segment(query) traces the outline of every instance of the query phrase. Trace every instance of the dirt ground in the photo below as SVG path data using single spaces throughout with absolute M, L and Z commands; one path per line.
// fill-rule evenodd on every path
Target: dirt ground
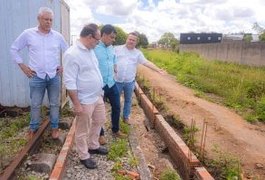
M 229 152 L 240 159 L 244 177 L 244 179 L 265 179 L 265 125 L 261 123 L 255 124 L 250 124 L 232 110 L 220 105 L 208 101 L 195 96 L 192 90 L 179 84 L 170 74 L 162 75 L 141 66 L 138 70 L 138 74 L 148 80 L 153 88 L 159 89 L 162 99 L 166 104 L 170 111 L 178 115 L 183 123 L 190 126 L 192 118 L 196 121 L 196 126 L 199 130 L 196 134 L 197 143 L 200 143 L 201 139 L 201 132 L 204 120 L 208 122 L 205 149 L 208 157 L 214 157 L 213 149 L 216 145 L 222 152 Z M 148 145 L 147 141 L 142 140 L 143 149 Z

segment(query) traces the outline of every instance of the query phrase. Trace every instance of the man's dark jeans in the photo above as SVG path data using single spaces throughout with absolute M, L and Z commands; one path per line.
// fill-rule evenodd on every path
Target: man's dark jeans
M 103 88 L 104 92 L 104 101 L 109 100 L 111 107 L 111 116 L 112 128 L 112 132 L 115 133 L 119 131 L 119 127 L 120 111 L 120 97 L 118 89 L 115 83 L 110 89 L 106 84 Z M 104 131 L 102 127 L 100 134 L 101 136 L 104 135 Z

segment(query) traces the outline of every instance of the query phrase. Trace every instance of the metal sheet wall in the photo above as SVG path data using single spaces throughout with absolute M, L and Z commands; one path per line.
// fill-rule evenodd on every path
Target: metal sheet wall
M 0 0 L 0 40 L 1 38 L 0 49 L 0 105 L 5 106 L 11 106 L 26 107 L 30 105 L 29 90 L 28 80 L 16 63 L 11 60 L 10 51 L 10 47 L 12 43 L 25 29 L 37 26 L 38 25 L 37 18 L 38 11 L 40 7 L 45 6 L 50 7 L 54 12 L 54 16 L 53 29 L 61 32 L 61 20 L 61 8 L 64 7 L 69 9 L 69 7 L 65 5 L 62 7 L 63 1 L 59 0 L 25 0 L 21 1 L 15 0 Z M 20 53 L 26 64 L 28 61 L 27 49 L 26 48 Z M 69 19 L 69 13 L 67 18 L 66 14 L 64 18 Z

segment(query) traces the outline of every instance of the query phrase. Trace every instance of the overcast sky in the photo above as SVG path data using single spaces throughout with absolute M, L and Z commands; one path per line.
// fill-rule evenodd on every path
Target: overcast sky
M 180 33 L 194 32 L 198 33 L 203 32 L 215 32 L 227 34 L 227 33 L 246 32 L 256 33 L 252 28 L 253 24 L 256 22 L 263 27 L 265 27 L 265 0 L 64 0 L 70 7 L 70 11 L 71 29 L 72 35 L 79 35 L 79 33 L 84 24 L 91 23 L 95 23 L 99 25 L 104 24 L 112 24 L 121 27 L 124 31 L 128 33 L 135 30 L 146 35 L 150 43 L 159 40 L 162 34 L 166 32 L 172 32 L 178 39 Z

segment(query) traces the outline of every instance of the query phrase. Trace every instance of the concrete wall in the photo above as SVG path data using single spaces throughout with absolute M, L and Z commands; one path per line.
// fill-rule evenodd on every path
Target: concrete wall
M 223 61 L 249 65 L 254 66 L 265 66 L 265 43 L 259 42 L 248 43 L 244 42 L 226 42 L 222 43 L 202 44 L 181 44 L 180 47 L 180 52 L 195 52 L 199 54 L 205 58 L 209 60 L 219 60 Z

